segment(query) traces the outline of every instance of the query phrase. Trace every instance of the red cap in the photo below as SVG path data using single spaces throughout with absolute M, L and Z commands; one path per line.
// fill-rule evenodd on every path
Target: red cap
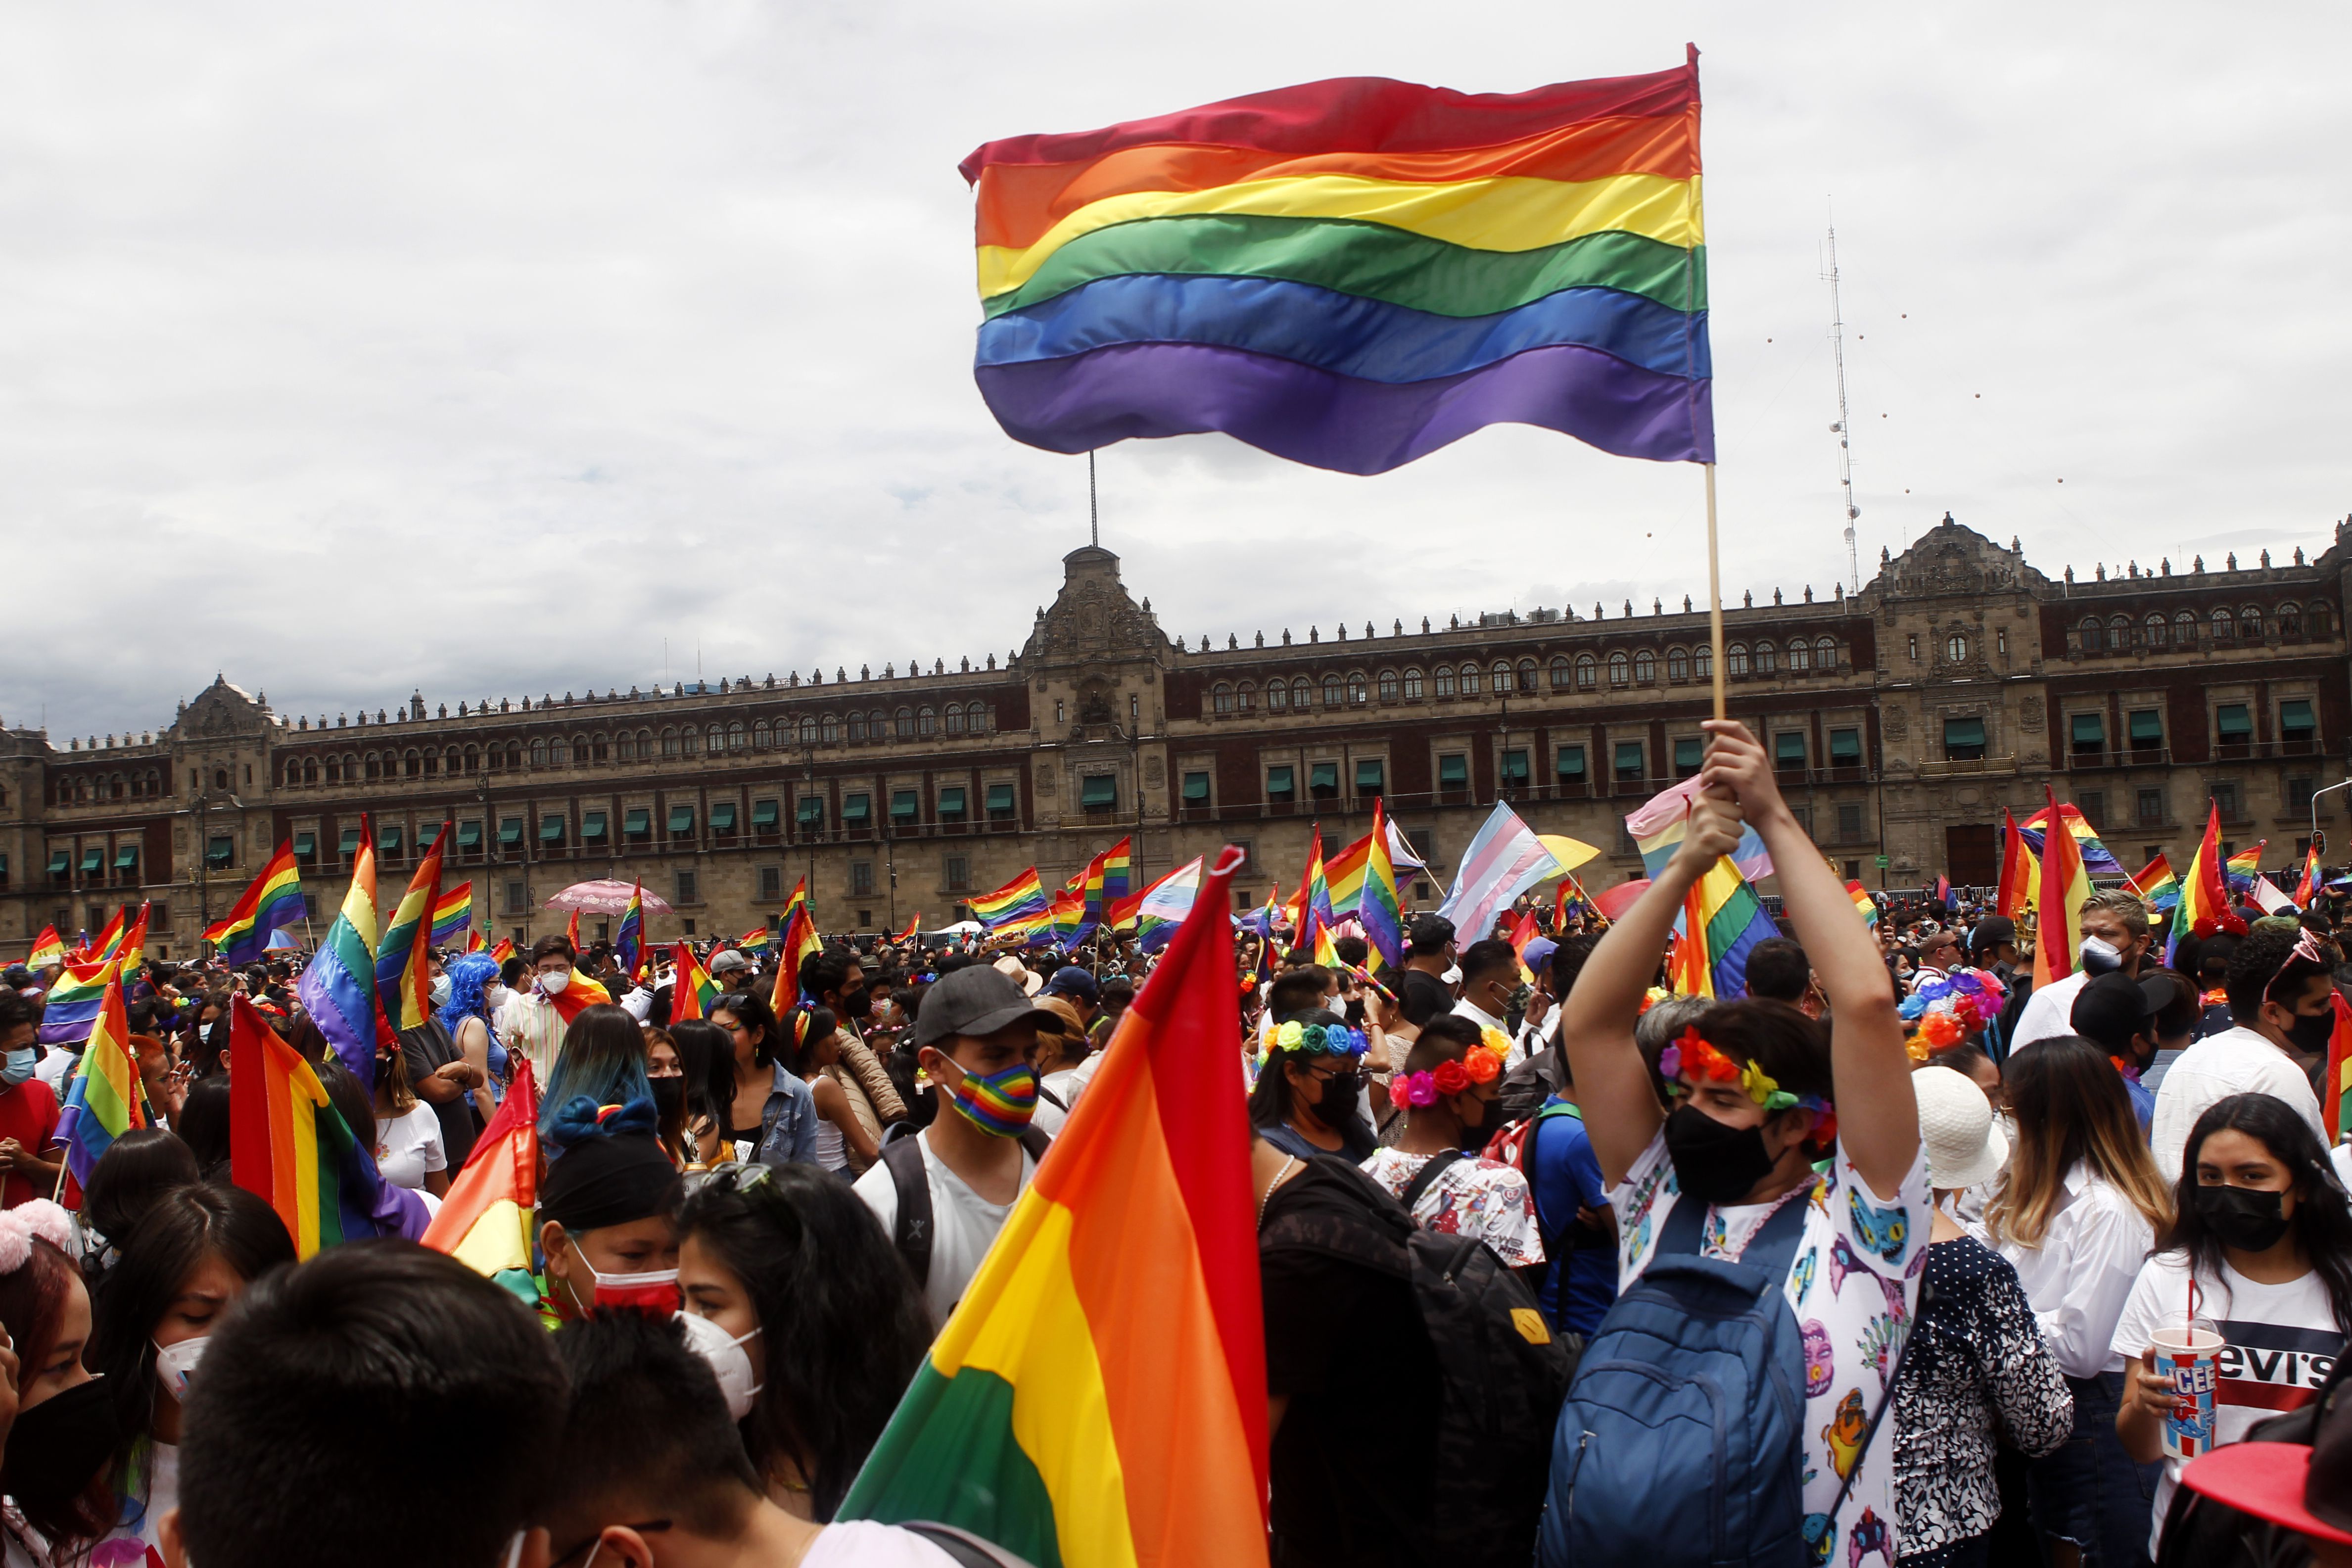
M 2314 1448 L 2299 1444 L 2245 1442 L 2221 1447 L 2192 1461 L 2182 1472 L 2182 1484 L 2224 1504 L 2317 1539 L 2352 1546 L 2352 1516 L 2338 1523 L 2319 1518 L 2306 1501 L 2320 1489 L 2309 1487 Z

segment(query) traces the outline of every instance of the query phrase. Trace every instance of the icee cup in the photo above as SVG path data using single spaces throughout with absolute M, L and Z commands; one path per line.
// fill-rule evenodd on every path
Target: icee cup
M 2226 1342 L 2210 1325 L 2163 1327 L 2150 1335 L 2157 1372 L 2168 1375 L 2181 1405 L 2163 1419 L 2162 1447 L 2168 1458 L 2183 1460 L 2197 1458 L 2213 1448 L 2219 1356 Z

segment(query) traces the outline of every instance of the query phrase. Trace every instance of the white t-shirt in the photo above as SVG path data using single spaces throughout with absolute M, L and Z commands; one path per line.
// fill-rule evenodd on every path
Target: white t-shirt
M 925 1294 L 936 1328 L 945 1324 L 1010 1214 L 1012 1205 L 989 1204 L 937 1156 L 927 1131 L 918 1136 L 929 1181 L 934 1224 Z M 876 1215 L 886 1236 L 895 1236 L 898 1209 L 897 1191 L 887 1166 L 879 1161 L 855 1183 L 853 1190 Z M 1023 1150 L 1019 1189 L 1024 1193 L 1034 1173 L 1035 1161 Z
M 48 1046 L 35 1068 L 35 1077 L 49 1087 L 58 1104 L 62 1107 L 66 1101 L 69 1079 L 79 1070 L 82 1052 L 59 1046 Z
M 431 1107 L 421 1100 L 406 1113 L 378 1121 L 374 1155 L 384 1181 L 413 1190 L 422 1190 L 428 1173 L 446 1170 L 446 1159 L 438 1119 Z
M 2124 1360 L 2111 1351 L 2114 1325 L 2155 1238 L 2152 1224 L 2127 1197 L 2084 1161 L 2077 1161 L 2063 1179 L 2064 1195 L 2050 1218 L 2040 1245 L 2030 1247 L 2009 1237 L 1999 1238 L 1996 1249 L 2014 1268 L 2053 1359 L 2063 1374 L 2080 1379 L 2124 1370 Z
M 1896 1359 L 1912 1323 L 1927 1253 L 1931 1205 L 1923 1148 L 1892 1204 L 1881 1204 L 1840 1150 L 1828 1176 L 1772 1204 L 1713 1206 L 1701 1229 L 1703 1255 L 1738 1259 L 1765 1221 L 1786 1201 L 1809 1205 L 1785 1289 L 1804 1344 L 1803 1504 L 1810 1530 L 1836 1498 L 1870 1417 L 1891 1394 Z M 1608 1196 L 1618 1221 L 1621 1289 L 1646 1268 L 1680 1193 L 1662 1130 Z M 1882 1420 L 1838 1519 L 1815 1556 L 1845 1563 L 1849 1540 L 1856 1531 L 1878 1541 L 1889 1563 L 1901 1556 L 1895 1505 L 1893 1424 Z
M 2213 1322 L 2226 1342 L 2219 1359 L 2214 1440 L 2216 1447 L 2241 1441 L 2256 1422 L 2309 1401 L 2346 1347 L 2323 1279 L 2315 1270 L 2283 1286 L 2251 1281 L 2224 1263 L 2219 1282 L 2200 1271 L 2198 1276 L 2198 1315 Z M 2116 1329 L 2112 1346 L 2116 1354 L 2136 1362 L 2160 1326 L 2184 1324 L 2189 1309 L 2186 1256 L 2178 1252 L 2158 1255 L 2143 1264 Z M 2154 1499 L 2149 1555 L 2157 1552 L 2164 1521 L 2183 1462 L 2168 1458 Z
M 801 1568 L 953 1568 L 954 1561 L 942 1549 L 903 1527 L 864 1521 L 835 1522 L 824 1527 L 802 1559 Z
M 2324 1143 L 2327 1138 L 2316 1097 L 2304 1070 L 2276 1045 L 2252 1030 L 2239 1026 L 2194 1043 L 2171 1064 L 2158 1090 L 2150 1130 L 2151 1153 L 2168 1184 L 2178 1184 L 2189 1136 L 2203 1112 L 2225 1098 L 2241 1093 L 2265 1093 L 2279 1099 L 2302 1116 Z
M 2074 1003 L 2093 976 L 2079 968 L 2074 974 L 2032 990 L 2021 1012 L 2009 1045 L 2011 1052 L 2041 1039 L 2070 1036 L 2075 1033 L 2070 1019 Z

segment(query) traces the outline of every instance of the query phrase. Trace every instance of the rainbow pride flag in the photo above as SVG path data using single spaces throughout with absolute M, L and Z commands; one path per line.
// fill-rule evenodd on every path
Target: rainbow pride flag
M 2032 906 L 2033 887 L 2039 882 L 2039 866 L 2035 847 L 2029 845 L 2021 830 L 2005 807 L 2004 851 L 1996 897 L 1996 912 L 2015 921 L 2021 919 Z
M 1522 984 L 1533 984 L 1534 973 L 1528 964 L 1525 956 L 1527 947 L 1542 934 L 1534 911 L 1530 910 L 1521 912 L 1507 938 L 1517 959 L 1518 971 Z
M 565 935 L 575 955 L 583 952 L 579 929 L 580 911 L 574 908 L 569 914 Z
M 1084 873 L 1083 889 L 1085 924 L 1089 929 L 1103 922 L 1105 908 L 1127 898 L 1132 879 L 1132 837 L 1123 838 L 1090 861 Z
M 243 994 L 231 1000 L 230 1072 L 231 1168 L 233 1183 L 269 1202 L 286 1226 L 301 1260 L 312 1257 L 321 1247 L 380 1234 L 373 1216 L 382 1184 L 372 1161 L 331 1103 L 310 1063 L 268 1027 Z
M 808 955 L 822 950 L 822 942 L 814 927 L 813 917 L 805 898 L 796 893 L 780 931 L 782 959 L 772 990 L 772 1009 L 780 1016 L 799 1000 L 799 970 Z
M 2099 838 L 2095 828 L 2073 803 L 2056 803 L 2053 796 L 2049 805 L 2029 816 L 2020 828 L 2027 844 L 2037 857 L 2046 857 L 2046 827 L 2053 813 L 2066 825 L 2088 875 L 2125 876 L 2124 869 Z
M 747 952 L 761 952 L 771 944 L 772 933 L 764 923 L 743 933 L 737 941 L 737 948 Z
M 977 260 L 983 312 L 974 370 L 983 396 L 1008 435 L 1047 450 L 1076 453 L 1127 438 L 1221 431 L 1287 459 L 1357 475 L 1384 472 L 1499 421 L 1552 428 L 1622 457 L 1711 463 L 1714 450 L 1701 206 L 1696 49 L 1680 69 L 1545 87 L 1514 96 L 1474 95 L 1375 78 L 1325 79 L 1083 133 L 1022 136 L 983 144 L 960 166 L 975 189 Z
M 2293 901 L 2297 909 L 2308 909 L 2320 885 L 2320 864 L 2318 845 L 2315 841 L 2307 845 L 2305 863 L 2293 896 Z
M 1312 826 L 1309 851 L 1297 890 L 1288 910 L 1294 946 L 1311 946 L 1313 931 L 1337 923 L 1331 901 L 1318 822 Z
M 2352 1008 L 2339 992 L 2332 997 L 2335 1021 L 2320 1085 L 2321 1108 L 2330 1147 L 2340 1142 L 2352 1126 Z
M 435 947 L 447 946 L 471 927 L 473 883 L 469 880 L 458 884 L 441 894 L 435 906 L 431 923 L 430 941 Z M 436 837 L 434 853 L 438 853 L 440 841 Z
M 992 931 L 1034 916 L 1045 916 L 1050 905 L 1034 865 L 1000 889 L 968 900 L 974 918 Z
M 376 993 L 376 954 L 379 932 L 376 902 L 376 865 L 371 821 L 362 814 L 351 881 L 338 915 L 297 984 L 298 998 L 349 1069 L 366 1086 L 373 1085 L 379 1006 Z
M 108 959 L 115 957 L 121 944 L 129 914 L 128 905 L 119 906 L 94 942 L 87 945 L 87 951 L 93 956 Z
M 423 1245 L 448 1254 L 532 1304 L 540 1295 L 533 1277 L 534 1215 L 539 1160 L 537 1089 L 529 1060 L 517 1056 L 514 1079 L 496 1113 L 478 1139 L 421 1239 Z
M 1020 1198 L 845 1498 L 838 1518 L 936 1521 L 961 1527 L 1037 1564 L 1192 1564 L 1264 1568 L 1267 1446 L 1265 1356 L 1248 1131 L 1243 1100 L 1228 903 L 1237 853 L 1228 850 L 1108 1044 L 1099 1070 Z
M 589 1006 L 612 1005 L 613 997 L 602 983 L 575 968 L 571 982 L 563 992 L 547 997 L 567 1026 Z
M 444 845 L 448 841 L 446 822 L 415 870 L 383 933 L 375 962 L 375 991 L 386 1019 L 394 1032 L 422 1026 L 433 1016 L 430 997 L 434 915 L 438 906 Z
M 904 929 L 888 940 L 894 944 L 904 943 L 914 940 L 919 931 L 922 912 L 918 911 Z
M 2268 840 L 2264 839 L 2249 847 L 2228 857 L 2225 863 L 2225 879 L 2231 893 L 2242 893 L 2260 874 L 2260 862 Z
M 2218 805 L 2209 803 L 2209 821 L 2187 874 L 2181 879 L 2180 895 L 2167 943 L 2166 963 L 2171 964 L 2179 941 L 2185 935 L 2202 937 L 2211 934 L 2228 910 L 2228 891 L 2222 877 Z
M 1328 890 L 1335 920 L 1357 913 L 1369 868 L 1372 836 L 1369 833 L 1327 859 L 1325 869 Z M 1413 855 L 1411 846 L 1391 819 L 1386 819 L 1384 831 L 1392 881 L 1402 880 L 1412 873 L 1426 869 L 1424 863 Z
M 502 964 L 509 959 L 515 956 L 515 949 L 510 939 L 501 937 L 492 943 L 488 951 L 493 959 Z
M 1397 879 L 1389 845 L 1389 826 L 1381 799 L 1375 796 L 1372 831 L 1366 836 L 1365 868 L 1359 879 L 1355 911 L 1369 944 L 1389 966 L 1401 967 L 1404 961 L 1405 946 Z
M 100 959 L 79 963 L 68 959 L 57 980 L 47 992 L 37 1037 L 43 1045 L 66 1044 L 89 1038 L 104 1005 L 108 989 L 117 984 L 120 971 L 112 960 Z
M 1778 928 L 1733 858 L 1723 856 L 1691 887 L 1675 927 L 1679 939 L 1673 968 L 1676 993 L 1727 1000 L 1746 995 L 1745 973 L 1748 955 L 1757 943 L 1778 936 Z
M 2160 915 L 2175 908 L 2179 900 L 2180 884 L 2168 864 L 2168 858 L 2160 851 L 2140 872 L 2127 880 L 2126 888 L 2142 900 L 2152 915 Z
M 36 971 L 53 964 L 61 965 L 65 963 L 65 950 L 63 942 L 54 925 L 45 925 L 35 940 L 27 966 Z
M 1880 921 L 1880 912 L 1876 902 L 1859 880 L 1845 883 L 1846 890 L 1865 927 L 1875 928 Z
M 127 925 L 113 954 L 120 973 L 135 976 L 144 965 L 144 951 L 151 905 L 142 900 L 136 915 Z
M 718 999 L 721 989 L 696 958 L 688 942 L 679 942 L 673 944 L 672 955 L 674 970 L 671 1011 L 672 1022 L 679 1022 L 704 1018 L 709 1006 Z
M 2047 836 L 2035 900 L 2036 933 L 2033 984 L 2038 987 L 2069 976 L 2074 970 L 2083 939 L 2081 910 L 2091 891 L 2090 875 L 2074 834 Z M 2060 809 L 2052 794 L 2046 817 Z
M 642 980 L 645 970 L 646 946 L 641 883 L 633 884 L 631 898 L 624 911 L 615 934 L 615 961 L 622 973 L 632 982 Z
M 1139 951 L 1152 953 L 1164 947 L 1197 905 L 1204 861 L 1198 857 L 1174 868 L 1124 901 L 1117 912 L 1120 918 L 1114 929 L 1134 928 Z
M 141 1080 L 120 984 L 110 978 L 78 1068 L 68 1087 L 54 1135 L 65 1147 L 67 1165 L 76 1184 L 86 1187 L 97 1163 L 112 1142 L 130 1130 L 148 1125 L 142 1104 Z
M 308 909 L 300 886 L 299 868 L 289 840 L 281 841 L 268 865 L 248 885 L 226 917 L 205 931 L 205 940 L 214 943 L 217 956 L 235 967 L 260 961 L 272 933 L 303 921 Z

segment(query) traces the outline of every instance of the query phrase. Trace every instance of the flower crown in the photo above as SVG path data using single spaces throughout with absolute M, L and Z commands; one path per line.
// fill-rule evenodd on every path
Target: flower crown
M 1823 1118 L 1816 1136 L 1832 1136 L 1833 1110 L 1829 1101 L 1816 1095 L 1799 1095 L 1781 1089 L 1777 1081 L 1756 1062 L 1736 1063 L 1702 1037 L 1695 1026 L 1687 1026 L 1676 1042 L 1664 1048 L 1658 1064 L 1671 1094 L 1687 1092 L 1679 1077 L 1687 1070 L 1698 1081 L 1737 1082 L 1755 1103 L 1771 1113 L 1797 1108 L 1812 1111 Z
M 1916 1025 L 1906 1044 L 1906 1053 L 1913 1061 L 1923 1061 L 1954 1047 L 1998 1016 L 2007 989 L 1990 972 L 1961 967 L 1946 977 L 1928 977 L 1898 1008 L 1899 1016 Z
M 1392 1075 L 1388 1088 L 1391 1104 L 1400 1107 L 1430 1106 L 1440 1097 L 1463 1094 L 1475 1085 L 1493 1081 L 1502 1073 L 1508 1053 L 1508 1040 L 1497 1029 L 1483 1029 L 1481 1045 L 1471 1047 L 1461 1059 L 1442 1061 L 1434 1069 Z
M 1368 1039 L 1362 1032 L 1339 1025 L 1303 1024 L 1294 1018 L 1279 1026 L 1267 1039 L 1268 1051 L 1284 1050 L 1300 1054 L 1363 1057 L 1368 1047 Z

